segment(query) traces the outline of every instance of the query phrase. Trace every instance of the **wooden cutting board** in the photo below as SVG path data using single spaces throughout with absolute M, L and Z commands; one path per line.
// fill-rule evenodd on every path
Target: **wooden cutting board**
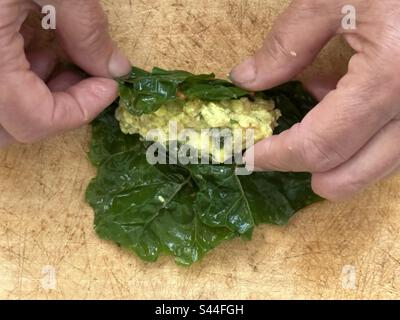
M 264 226 L 257 229 L 252 242 L 234 240 L 218 248 L 200 263 L 190 268 L 178 267 L 167 257 L 154 264 L 143 263 L 133 255 L 97 238 L 92 229 L 93 212 L 84 202 L 85 188 L 95 172 L 86 158 L 89 135 L 88 127 L 31 146 L 15 146 L 0 153 L 0 298 L 152 298 L 159 299 L 182 298 L 204 299 L 213 298 L 400 298 L 400 178 L 395 178 L 375 186 L 349 202 L 337 204 L 327 202 L 312 206 L 299 214 L 284 228 Z M 260 45 L 274 18 L 288 1 L 243 0 L 104 0 L 114 37 L 138 66 L 149 68 L 155 65 L 168 68 L 182 68 L 197 72 L 213 71 L 223 77 L 233 65 Z M 314 67 L 305 73 L 309 76 L 317 70 L 344 72 L 349 51 L 343 43 L 335 41 L 324 52 Z

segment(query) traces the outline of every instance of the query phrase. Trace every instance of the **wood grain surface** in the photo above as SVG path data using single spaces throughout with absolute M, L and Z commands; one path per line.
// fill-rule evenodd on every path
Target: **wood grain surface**
M 324 202 L 304 210 L 294 218 L 288 226 L 283 228 L 264 226 L 257 229 L 252 242 L 234 240 L 221 246 L 192 268 L 177 267 L 170 258 L 164 258 L 154 264 L 143 263 L 133 255 L 97 238 L 93 230 L 93 213 L 84 200 L 85 188 L 95 172 L 86 158 L 90 133 L 88 127 L 30 146 L 14 146 L 0 153 L 0 298 L 26 298 L 85 299 L 89 298 L 154 299 L 192 298 L 197 299 L 226 298 L 230 299 L 307 298 L 400 298 L 400 178 L 395 178 L 371 188 L 351 201 L 339 204 Z M 110 19 L 110 26 L 114 38 L 138 66 L 149 68 L 154 65 L 169 68 L 180 68 L 198 72 L 214 71 L 221 76 L 227 74 L 232 66 L 259 46 L 276 16 L 286 5 L 287 1 L 245 0 L 104 0 L 103 4 Z M 349 49 L 337 39 L 325 49 L 314 66 L 305 72 L 305 77 L 320 72 L 345 72 Z

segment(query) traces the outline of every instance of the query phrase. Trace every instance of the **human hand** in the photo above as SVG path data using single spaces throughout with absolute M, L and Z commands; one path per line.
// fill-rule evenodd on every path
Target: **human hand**
M 293 78 L 312 62 L 325 44 L 336 34 L 342 34 L 349 44 L 356 52 L 349 62 L 348 73 L 338 82 L 314 82 L 310 88 L 321 101 L 305 118 L 302 122 L 279 135 L 265 140 L 255 145 L 245 156 L 248 162 L 254 161 L 255 170 L 305 171 L 313 173 L 312 184 L 315 192 L 329 200 L 340 200 L 352 195 L 369 185 L 400 171 L 400 3 L 396 0 L 354 0 L 350 3 L 356 8 L 357 26 L 354 30 L 342 29 L 341 22 L 343 17 L 342 8 L 350 2 L 341 0 L 331 1 L 300 0 L 293 2 L 278 19 L 261 49 L 252 57 L 247 59 L 233 70 L 231 76 L 234 83 L 251 90 L 261 90 L 270 88 Z
M 117 97 L 117 83 L 110 78 L 123 76 L 129 72 L 131 67 L 128 60 L 113 43 L 108 33 L 107 20 L 98 0 L 34 0 L 2 0 L 0 6 L 0 148 L 15 142 L 30 143 L 65 130 L 73 129 L 90 121 Z M 57 24 L 56 35 L 66 53 L 73 62 L 93 77 L 85 79 L 80 75 L 67 70 L 53 76 L 53 71 L 57 64 L 57 55 L 48 47 L 30 51 L 30 43 L 35 40 L 35 34 L 38 30 L 33 31 L 24 28 L 23 23 L 31 10 L 37 10 L 44 5 L 52 5 L 56 8 Z

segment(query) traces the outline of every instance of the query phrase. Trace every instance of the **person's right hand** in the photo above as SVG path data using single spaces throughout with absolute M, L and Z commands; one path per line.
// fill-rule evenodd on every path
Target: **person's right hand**
M 0 148 L 15 142 L 30 143 L 65 130 L 73 129 L 90 121 L 117 97 L 117 83 L 111 79 L 128 74 L 131 67 L 130 63 L 111 40 L 108 32 L 107 19 L 98 0 L 1 0 L 0 5 Z M 68 71 L 53 76 L 53 71 L 57 63 L 57 57 L 50 47 L 30 50 L 30 43 L 38 30 L 20 29 L 30 10 L 36 10 L 45 5 L 52 5 L 56 8 L 57 36 L 70 60 L 93 77 L 84 80 L 81 75 Z
M 270 88 L 293 78 L 312 62 L 325 44 L 336 34 L 343 34 L 347 41 L 356 52 L 349 64 L 348 73 L 337 83 L 314 83 L 313 92 L 322 100 L 305 118 L 302 122 L 282 134 L 260 142 L 245 154 L 249 163 L 253 162 L 251 158 L 254 154 L 254 166 L 260 170 L 297 171 L 305 171 L 313 173 L 312 183 L 314 191 L 327 199 L 338 200 L 352 195 L 370 184 L 396 173 L 400 167 L 400 2 L 396 0 L 354 0 L 350 2 L 343 0 L 318 1 L 314 0 L 295 0 L 277 21 L 263 46 L 254 56 L 249 58 L 233 70 L 231 77 L 234 82 L 244 88 L 255 91 Z M 356 8 L 356 30 L 347 30 L 341 26 L 343 6 L 351 4 Z

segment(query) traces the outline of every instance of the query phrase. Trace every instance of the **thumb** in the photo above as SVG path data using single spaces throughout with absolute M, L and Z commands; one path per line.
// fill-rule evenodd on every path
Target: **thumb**
M 60 40 L 63 47 L 72 61 L 88 73 L 94 76 L 115 78 L 123 76 L 130 72 L 131 65 L 128 59 L 112 41 L 108 31 L 108 23 L 107 18 L 98 0 L 71 0 L 67 1 L 59 0 L 35 0 L 40 5 L 53 4 L 56 10 L 57 35 Z
M 234 69 L 231 74 L 231 78 L 234 83 L 249 90 L 258 91 L 273 87 L 283 82 L 290 80 L 302 71 L 302 69 L 312 62 L 323 47 L 334 35 L 339 26 L 338 14 L 340 14 L 340 9 L 336 14 L 336 7 L 331 9 L 332 6 L 329 1 L 325 2 L 320 1 L 318 6 L 311 4 L 315 1 L 294 1 L 277 20 L 262 47 L 258 50 L 254 56 L 248 58 Z

